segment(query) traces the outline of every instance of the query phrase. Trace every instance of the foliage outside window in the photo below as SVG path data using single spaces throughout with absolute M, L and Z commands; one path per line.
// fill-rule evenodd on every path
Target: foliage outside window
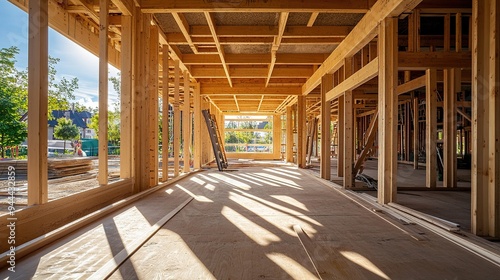
M 225 123 L 224 121 L 225 129 L 225 151 L 231 153 L 231 152 L 240 153 L 273 153 L 273 116 L 225 116 Z

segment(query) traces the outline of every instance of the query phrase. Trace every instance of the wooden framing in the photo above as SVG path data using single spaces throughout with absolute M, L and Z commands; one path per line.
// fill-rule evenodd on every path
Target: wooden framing
M 334 72 L 340 68 L 344 62 L 344 58 L 355 54 L 373 39 L 377 34 L 377 30 L 380 20 L 384 19 L 389 16 L 397 16 L 404 11 L 413 9 L 413 8 L 422 1 L 418 0 L 391 0 L 389 1 L 377 1 L 348 35 L 324 62 L 307 81 L 302 88 L 302 94 L 308 95 L 313 89 L 317 87 L 322 76 L 328 73 Z
M 500 136 L 500 101 L 498 96 L 500 75 L 499 57 L 500 49 L 500 39 L 497 35 L 500 29 L 500 22 L 499 18 L 500 6 L 496 0 L 473 0 L 472 24 L 473 42 L 473 67 L 472 89 L 474 93 L 473 97 L 472 120 L 472 132 L 473 136 L 472 141 L 472 168 L 471 191 L 472 203 L 471 207 L 472 233 L 484 236 L 500 237 L 500 152 L 500 144 L 498 140 Z
M 436 69 L 428 69 L 426 72 L 426 123 L 426 139 L 425 143 L 426 151 L 426 186 L 429 188 L 435 188 L 437 179 L 437 106 L 437 92 Z
M 330 180 L 331 176 L 331 137 L 330 133 L 331 119 L 331 102 L 326 99 L 326 94 L 333 86 L 333 75 L 326 75 L 322 78 L 321 89 L 321 152 L 320 156 L 321 160 L 320 165 L 320 177 L 326 180 Z
M 184 71 L 183 87 L 184 95 L 182 115 L 183 151 L 183 172 L 188 173 L 190 170 L 190 162 L 191 156 L 190 152 L 191 144 L 191 131 L 190 127 L 191 125 L 190 102 L 190 82 L 189 73 L 186 71 Z
M 158 125 L 159 107 L 159 92 L 158 87 L 159 77 L 158 79 L 159 65 L 158 57 L 159 55 L 159 39 L 158 26 L 154 25 L 149 25 L 149 56 L 148 58 L 149 62 L 147 70 L 147 82 L 148 108 L 147 122 L 148 126 L 148 135 L 147 139 L 148 147 L 148 158 L 147 163 L 149 174 L 149 183 L 148 188 L 158 185 L 158 167 L 159 163 L 158 154 L 159 148 L 158 137 L 159 123 Z
M 340 95 L 338 99 L 337 123 L 337 140 L 338 138 L 337 145 L 337 177 L 344 177 L 344 139 L 345 141 L 344 132 L 345 132 L 344 109 L 345 104 L 344 99 L 344 95 Z
M 29 1 L 29 29 L 28 50 L 29 54 L 28 58 L 29 62 L 28 71 L 28 119 L 30 120 L 28 126 L 28 153 L 30 160 L 28 163 L 28 205 L 42 204 L 48 202 L 48 179 L 47 156 L 47 146 L 48 92 L 48 0 Z
M 179 61 L 174 59 L 174 105 L 173 134 L 174 163 L 174 177 L 179 176 L 180 168 L 180 158 L 179 160 L 180 152 L 180 143 L 181 123 L 180 100 L 180 76 Z
M 461 84 L 460 79 L 460 69 L 444 69 L 444 139 L 443 156 L 444 160 L 443 185 L 445 187 L 457 187 L 457 143 L 456 139 L 457 131 L 457 113 L 456 106 L 457 92 L 461 92 L 460 88 Z
M 297 132 L 298 136 L 297 147 L 297 164 L 299 168 L 305 168 L 306 166 L 306 127 L 306 111 L 305 96 L 299 96 L 297 103 Z
M 109 1 L 105 0 L 100 2 L 100 9 L 99 18 L 100 22 L 99 29 L 99 136 L 98 134 L 99 139 L 98 180 L 100 185 L 107 185 L 108 181 L 108 17 Z
M 379 132 L 378 136 L 379 142 L 378 146 L 379 150 L 378 165 L 378 203 L 385 204 L 392 202 L 396 202 L 397 194 L 396 175 L 397 177 L 397 111 L 397 96 L 396 91 L 398 75 L 398 60 L 394 59 L 394 55 L 397 50 L 397 33 L 398 27 L 397 18 L 386 18 L 379 26 L 378 54 L 379 60 L 379 91 L 378 108 Z
M 286 158 L 286 162 L 292 163 L 294 162 L 293 157 L 293 148 L 294 144 L 293 137 L 293 129 L 294 125 L 293 116 L 293 110 L 292 106 L 287 106 L 286 109 Z
M 194 95 L 193 99 L 194 107 L 194 144 L 193 169 L 197 170 L 201 169 L 202 157 L 202 146 L 203 148 L 202 141 L 202 117 L 201 113 L 202 109 L 200 90 L 200 83 L 196 83 L 194 86 Z
M 344 139 L 343 143 L 344 147 L 343 157 L 344 175 L 343 184 L 344 188 L 350 188 L 354 187 L 354 176 L 353 172 L 354 162 L 353 163 L 354 155 L 354 101 L 353 94 L 352 90 L 346 90 L 344 94 L 344 104 L 343 108 L 344 118 Z M 353 71 L 356 69 L 353 69 L 353 63 L 354 59 L 351 57 L 345 59 L 344 64 L 344 73 L 345 81 L 352 77 Z
M 122 54 L 121 59 L 121 82 L 120 105 L 120 147 L 120 178 L 125 179 L 133 177 L 132 162 L 133 158 L 132 133 L 133 114 L 132 110 L 133 104 L 132 100 L 133 94 L 133 84 L 134 62 L 133 57 L 134 29 L 132 16 L 128 15 L 121 16 L 122 43 L 121 50 Z
M 168 181 L 168 177 L 169 167 L 168 168 L 169 160 L 170 135 L 169 130 L 169 107 L 170 103 L 169 98 L 169 74 L 168 76 L 169 63 L 168 46 L 163 44 L 162 49 L 163 56 L 162 57 L 162 68 L 164 69 L 163 73 L 162 82 L 162 142 L 162 176 L 161 181 L 164 182 Z

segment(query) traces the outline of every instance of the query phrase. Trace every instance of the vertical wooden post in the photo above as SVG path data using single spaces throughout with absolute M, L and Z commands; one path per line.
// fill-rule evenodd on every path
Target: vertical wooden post
M 426 74 L 426 147 L 426 186 L 429 188 L 436 188 L 437 172 L 437 135 L 437 90 L 436 69 L 427 69 Z
M 462 14 L 460 13 L 456 13 L 456 29 L 455 42 L 455 46 L 456 52 L 458 52 L 462 51 Z M 472 34 L 469 33 L 469 37 L 472 37 Z
M 354 165 L 354 116 L 354 110 L 353 106 L 354 100 L 352 91 L 346 91 L 344 94 L 344 103 L 343 107 L 344 115 L 344 139 L 343 143 L 344 147 L 343 157 L 344 177 L 343 184 L 344 188 L 350 188 L 354 187 L 353 167 Z M 353 71 L 353 58 L 349 57 L 344 60 L 344 74 L 346 79 L 352 75 Z
M 379 25 L 379 77 L 378 109 L 379 111 L 379 130 L 378 137 L 379 141 L 378 172 L 378 202 L 381 204 L 386 204 L 390 202 L 395 202 L 397 197 L 397 187 L 396 183 L 397 169 L 397 96 L 396 91 L 398 75 L 398 62 L 397 57 L 398 47 L 397 31 L 398 29 L 397 18 L 387 18 Z
M 162 182 L 168 181 L 168 174 L 169 170 L 168 166 L 169 162 L 169 145 L 170 147 L 169 139 L 170 135 L 169 134 L 169 58 L 168 45 L 163 45 L 162 48 L 163 57 L 162 58 L 162 67 L 163 71 L 162 82 Z
M 451 17 L 449 13 L 444 15 L 444 50 L 445 52 L 449 52 L 450 50 L 450 37 L 451 31 L 450 26 L 451 28 L 451 21 L 450 23 Z
M 457 187 L 457 180 L 456 173 L 457 171 L 456 158 L 456 93 L 459 89 L 456 88 L 457 84 L 455 80 L 457 78 L 455 69 L 444 69 L 444 140 L 443 155 L 444 153 L 443 187 Z
M 472 203 L 471 207 L 472 229 L 474 234 L 485 236 L 500 237 L 500 123 L 500 97 L 498 96 L 500 75 L 500 38 L 498 34 L 500 30 L 500 4 L 493 0 L 474 0 L 472 12 L 473 56 L 472 73 L 473 77 L 472 82 L 473 101 L 472 132 L 472 167 L 471 190 Z
M 159 164 L 158 155 L 159 148 L 158 137 L 158 132 L 159 128 L 158 121 L 159 109 L 158 102 L 159 104 L 158 77 L 158 67 L 159 63 L 158 59 L 159 47 L 159 33 L 157 25 L 150 25 L 149 49 L 148 84 L 147 94 L 149 95 L 148 118 L 147 117 L 148 128 L 148 138 L 147 136 L 149 156 L 147 163 L 149 172 L 149 187 L 158 185 L 158 168 Z
M 280 152 L 281 146 L 281 116 L 278 114 L 274 114 L 273 116 L 272 114 L 273 120 L 272 132 L 273 134 L 273 159 L 280 159 L 281 151 Z M 221 126 L 224 126 L 224 122 L 221 122 Z
M 180 168 L 180 158 L 179 160 L 180 152 L 180 144 L 181 122 L 181 114 L 179 106 L 180 106 L 180 76 L 179 61 L 175 59 L 174 64 L 174 110 L 173 131 L 174 137 L 173 141 L 174 157 L 174 177 L 179 176 Z
M 326 95 L 329 90 L 333 88 L 333 75 L 329 74 L 322 77 L 321 86 L 321 151 L 320 158 L 321 156 L 320 174 L 322 178 L 326 180 L 330 180 L 331 176 L 330 144 L 331 142 L 330 130 L 331 110 L 330 101 L 326 99 Z
M 419 157 L 418 152 L 419 154 L 419 120 L 419 101 L 418 96 L 417 96 L 413 98 L 413 129 L 414 127 L 413 134 L 413 156 L 414 170 L 418 169 L 418 163 Z
M 132 113 L 133 123 L 132 127 L 133 133 L 133 138 L 132 145 L 134 149 L 133 154 L 133 176 L 134 178 L 133 193 L 137 193 L 141 191 L 143 183 L 142 180 L 142 176 L 144 168 L 142 158 L 143 153 L 142 148 L 144 140 L 141 123 L 143 123 L 142 116 L 142 110 L 144 94 L 142 94 L 144 87 L 143 75 L 144 61 L 143 57 L 144 49 L 143 38 L 144 36 L 142 31 L 143 23 L 143 18 L 144 16 L 139 8 L 136 8 L 135 13 L 132 19 L 134 23 L 133 26 L 134 38 L 134 52 L 133 85 L 134 89 L 132 99 Z
M 29 159 L 27 168 L 28 186 L 28 205 L 42 204 L 48 201 L 47 139 L 48 105 L 48 0 L 29 1 L 29 18 L 28 63 L 28 130 L 28 153 Z
M 499 110 L 500 106 L 500 27 L 500 2 L 493 0 L 489 0 L 490 10 L 490 14 L 489 19 L 490 23 L 489 38 L 489 62 L 488 66 L 489 70 L 488 83 L 489 110 L 488 121 L 490 127 L 488 140 L 489 144 L 489 186 L 488 184 L 489 199 L 488 203 L 490 216 L 489 235 L 493 237 L 500 237 L 500 114 Z
M 306 97 L 302 95 L 298 97 L 297 108 L 297 131 L 298 135 L 297 148 L 297 164 L 299 168 L 306 168 L 306 136 L 307 138 L 306 131 Z
M 190 172 L 190 155 L 191 137 L 190 122 L 191 124 L 190 107 L 190 80 L 189 73 L 186 69 L 184 72 L 183 89 L 184 87 L 184 100 L 182 114 L 182 121 L 183 143 L 183 172 Z
M 98 137 L 99 143 L 98 166 L 98 180 L 100 185 L 106 185 L 108 182 L 108 20 L 109 0 L 100 1 L 99 24 L 99 133 Z
M 120 113 L 120 178 L 124 179 L 132 177 L 132 161 L 133 157 L 132 140 L 132 124 L 133 120 L 132 111 L 133 73 L 133 33 L 133 23 L 132 16 L 121 16 L 122 29 L 121 52 L 121 78 L 120 101 L 121 112 Z
M 202 114 L 200 88 L 200 83 L 196 83 L 194 89 L 194 161 L 193 166 L 195 170 L 201 169 L 202 145 L 202 135 L 201 131 L 202 123 Z
M 344 112 L 344 95 L 343 95 L 338 98 L 338 115 L 337 120 L 338 118 L 337 125 L 337 161 L 337 176 L 339 177 L 343 177 L 344 175 L 344 133 L 345 129 Z
M 286 162 L 293 162 L 293 143 L 294 145 L 293 137 L 293 116 L 293 110 L 292 106 L 288 106 L 286 109 L 286 133 L 287 131 L 286 140 Z

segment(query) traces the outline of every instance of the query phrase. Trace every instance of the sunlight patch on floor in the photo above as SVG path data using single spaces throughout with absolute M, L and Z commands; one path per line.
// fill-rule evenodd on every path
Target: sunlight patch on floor
M 251 221 L 244 216 L 232 209 L 226 206 L 225 205 L 221 211 L 222 215 L 248 237 L 258 244 L 262 246 L 267 246 L 273 242 L 278 242 L 282 240 L 279 237 L 257 224 Z
M 340 252 L 345 258 L 354 263 L 375 274 L 384 279 L 390 279 L 386 274 L 381 271 L 378 267 L 365 257 L 361 255 L 358 253 L 350 251 L 340 251 Z

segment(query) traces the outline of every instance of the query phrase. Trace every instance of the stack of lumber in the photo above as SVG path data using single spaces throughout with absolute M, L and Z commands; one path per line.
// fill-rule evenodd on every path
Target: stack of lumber
M 93 169 L 92 159 L 84 157 L 80 157 L 78 158 L 52 158 L 48 159 L 48 179 L 58 178 L 75 175 L 83 174 Z M 26 178 L 27 174 L 27 160 L 0 160 L 0 179 L 7 179 L 9 165 L 15 167 L 16 178 L 21 179 Z
M 93 168 L 92 160 L 89 158 L 82 157 L 78 158 L 72 158 L 50 159 L 48 161 L 48 175 L 49 179 L 75 175 L 82 174 L 92 170 Z

